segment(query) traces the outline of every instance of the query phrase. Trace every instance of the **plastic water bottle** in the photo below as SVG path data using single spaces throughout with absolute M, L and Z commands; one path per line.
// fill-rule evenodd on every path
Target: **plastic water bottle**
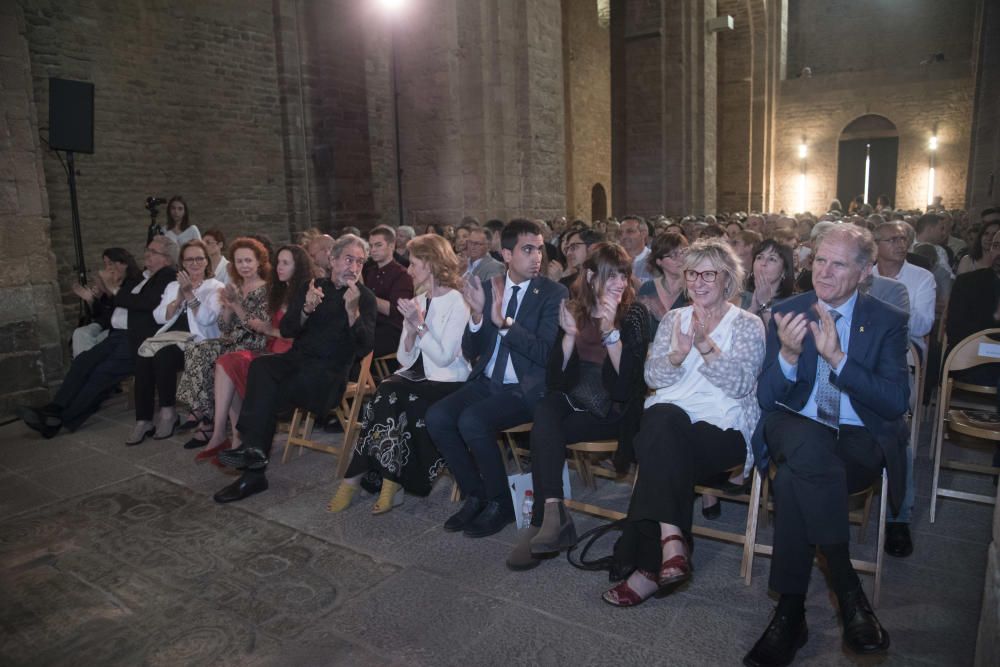
M 533 491 L 529 489 L 530 490 L 526 490 L 522 508 L 522 527 L 527 527 L 531 522 L 533 507 Z

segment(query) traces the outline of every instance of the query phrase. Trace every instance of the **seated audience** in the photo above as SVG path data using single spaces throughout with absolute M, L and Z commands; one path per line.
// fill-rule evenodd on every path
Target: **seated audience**
M 752 270 L 753 262 L 753 249 L 763 241 L 763 237 L 760 232 L 748 228 L 744 231 L 729 239 L 729 242 L 736 255 L 741 262 L 741 266 L 745 274 Z
M 107 338 L 93 348 L 74 359 L 53 400 L 41 408 L 19 407 L 17 413 L 27 426 L 37 431 L 45 438 L 53 438 L 63 426 L 74 432 L 88 418 L 97 411 L 103 401 L 121 381 L 134 374 L 137 350 L 142 341 L 154 334 L 159 326 L 153 316 L 153 311 L 159 306 L 164 289 L 176 278 L 177 246 L 170 238 L 161 235 L 153 237 L 147 245 L 144 255 L 146 276 L 137 281 L 125 280 L 114 294 L 115 309 L 111 317 L 111 329 Z
M 184 346 L 217 337 L 219 333 L 217 323 L 220 310 L 220 291 L 224 286 L 211 277 L 207 253 L 201 240 L 192 240 L 183 245 L 180 254 L 182 269 L 164 291 L 159 305 L 153 312 L 154 320 L 163 326 L 141 345 L 135 363 L 135 407 L 136 423 L 125 445 L 132 446 L 140 444 L 151 434 L 158 440 L 171 437 L 179 423 L 175 407 L 178 373 L 184 369 Z M 153 420 L 154 400 L 158 393 L 160 410 L 154 426 Z
M 638 292 L 638 298 L 646 307 L 651 317 L 652 334 L 655 335 L 657 327 L 667 312 L 688 305 L 688 300 L 683 272 L 684 257 L 688 247 L 688 241 L 684 236 L 673 232 L 667 232 L 655 238 L 648 259 L 648 271 L 655 277 L 643 283 Z
M 946 245 L 949 229 L 941 215 L 934 213 L 926 213 L 918 218 L 915 225 L 916 241 L 930 243 L 934 245 L 937 252 L 939 265 L 946 267 L 951 271 L 951 258 Z M 906 247 L 912 247 L 912 243 Z
M 795 266 L 792 251 L 788 246 L 773 239 L 766 239 L 755 249 L 752 270 L 747 282 L 748 289 L 742 292 L 739 305 L 742 309 L 750 311 L 762 319 L 766 326 L 769 321 L 772 307 L 778 302 L 792 295 L 794 291 Z
M 87 286 L 76 284 L 72 286 L 74 293 L 85 302 L 86 317 L 91 321 L 76 328 L 72 335 L 72 354 L 74 358 L 106 339 L 110 332 L 112 315 L 114 311 L 114 295 L 126 280 L 134 284 L 142 280 L 142 274 L 132 255 L 121 247 L 106 248 L 102 255 L 103 267 L 97 274 L 93 283 Z
M 269 317 L 267 309 L 269 287 L 268 280 L 271 270 L 267 251 L 261 243 L 251 238 L 237 238 L 230 247 L 230 282 L 220 291 L 221 309 L 217 325 L 221 335 L 188 345 L 184 348 L 184 370 L 178 388 L 178 399 L 190 408 L 190 416 L 181 428 L 185 430 L 201 425 L 199 431 L 184 445 L 188 450 L 205 446 L 212 434 L 213 421 L 215 364 L 220 355 L 240 350 L 261 351 L 267 343 L 266 329 Z
M 326 415 L 334 404 L 340 401 L 347 384 L 347 375 L 353 363 L 373 350 L 376 314 L 375 295 L 358 281 L 368 253 L 368 244 L 358 236 L 348 235 L 337 239 L 330 253 L 329 278 L 316 278 L 305 285 L 292 299 L 280 326 L 281 337 L 296 339 L 285 354 L 260 356 L 251 362 L 246 385 L 246 393 L 236 427 L 243 442 L 239 448 L 219 452 L 218 459 L 223 465 L 245 471 L 240 479 L 216 493 L 214 498 L 219 504 L 238 501 L 269 488 L 265 473 L 277 425 L 277 414 L 294 406 L 302 408 L 316 415 Z
M 474 280 L 481 281 L 504 275 L 506 268 L 503 263 L 494 259 L 488 252 L 493 240 L 493 233 L 490 229 L 482 227 L 475 227 L 470 229 L 465 242 L 465 255 L 459 259 L 465 259 L 468 265 L 463 276 L 465 281 Z
M 514 510 L 508 489 L 506 471 L 495 441 L 499 431 L 531 421 L 535 404 L 545 392 L 545 368 L 558 331 L 559 304 L 566 294 L 566 288 L 539 275 L 544 252 L 542 235 L 537 225 L 527 220 L 513 220 L 503 229 L 501 242 L 508 271 L 505 279 L 467 283 L 463 292 L 471 311 L 471 318 L 463 338 L 462 353 L 473 365 L 469 381 L 460 389 L 431 406 L 427 413 L 427 429 L 466 498 L 462 508 L 445 522 L 445 529 L 478 538 L 494 534 L 514 520 Z
M 414 228 L 408 225 L 401 225 L 396 229 L 395 250 L 393 256 L 396 261 L 405 268 L 409 266 L 409 258 L 407 245 L 416 235 Z
M 884 653 L 890 640 L 872 611 L 850 560 L 848 496 L 875 483 L 886 466 L 892 510 L 897 510 L 902 500 L 905 475 L 905 447 L 909 432 L 904 422 L 908 393 L 906 314 L 858 291 L 858 285 L 869 274 L 877 252 L 870 232 L 859 227 L 842 224 L 823 233 L 817 240 L 813 271 L 814 291 L 790 299 L 775 307 L 768 330 L 764 365 L 758 381 L 758 399 L 763 412 L 753 438 L 754 460 L 765 475 L 770 461 L 776 468 L 773 484 L 775 503 L 774 543 L 769 585 L 781 597 L 768 627 L 744 659 L 746 665 L 782 665 L 790 663 L 807 638 L 805 599 L 817 547 L 826 559 L 831 589 L 838 601 L 845 647 L 857 654 Z
M 517 544 L 507 560 L 507 566 L 514 570 L 530 569 L 541 563 L 541 557 L 573 546 L 577 540 L 574 524 L 563 503 L 562 472 L 566 458 L 566 445 L 584 440 L 619 439 L 622 449 L 631 451 L 631 440 L 638 426 L 644 392 L 642 373 L 649 340 L 648 315 L 645 307 L 636 300 L 631 281 L 632 260 L 624 249 L 616 244 L 598 243 L 581 266 L 581 273 L 571 291 L 571 298 L 560 305 L 560 331 L 550 355 L 545 396 L 535 407 L 531 436 L 532 475 L 535 504 L 530 527 L 521 533 Z
M 879 225 L 874 232 L 877 245 L 877 263 L 871 271 L 873 275 L 894 278 L 906 286 L 910 306 L 908 328 L 909 338 L 926 357 L 927 344 L 925 338 L 929 333 L 935 320 L 936 294 L 936 282 L 931 272 L 913 265 L 906 261 L 906 235 L 901 223 L 890 222 Z
M 289 350 L 293 341 L 281 336 L 280 325 L 292 297 L 303 290 L 314 274 L 310 257 L 302 247 L 295 245 L 287 245 L 279 249 L 269 282 L 267 311 L 270 315 L 270 322 L 253 321 L 254 330 L 268 337 L 264 352 L 244 349 L 223 354 L 217 360 L 214 370 L 214 424 L 206 448 L 195 456 L 196 461 L 210 460 L 218 465 L 216 455 L 224 449 L 240 447 L 239 432 L 235 428 L 246 391 L 247 375 L 251 361 L 262 354 L 281 354 Z M 227 436 L 227 417 L 234 426 L 231 437 Z
M 980 269 L 991 268 L 990 252 L 988 246 L 991 240 L 1000 228 L 1000 207 L 983 210 L 981 217 L 981 226 L 967 254 L 959 263 L 957 273 L 961 274 Z
M 333 237 L 326 234 L 320 234 L 309 239 L 306 246 L 307 251 L 311 258 L 316 278 L 324 278 L 329 277 L 328 274 L 330 263 L 330 253 L 335 244 Z
M 226 285 L 229 281 L 229 276 L 228 267 L 230 263 L 225 254 L 225 237 L 221 231 L 217 229 L 209 229 L 202 236 L 202 240 L 205 244 L 209 257 L 210 264 L 216 280 Z
M 558 281 L 569 289 L 577 277 L 580 268 L 593 245 L 603 240 L 603 234 L 587 228 L 577 228 L 567 231 L 563 236 L 562 250 L 566 260 L 566 264 L 562 278 Z
M 656 393 L 647 399 L 634 445 L 639 470 L 622 535 L 615 547 L 615 561 L 633 573 L 603 595 L 604 602 L 621 607 L 635 606 L 655 594 L 666 595 L 691 577 L 691 532 L 695 485 L 718 477 L 722 472 L 741 465 L 747 471 L 754 461 L 748 444 L 759 414 L 754 388 L 764 353 L 764 328 L 759 318 L 729 303 L 742 290 L 743 269 L 729 245 L 715 238 L 694 243 L 684 258 L 684 273 L 692 305 L 666 313 L 645 364 L 645 381 Z
M 411 263 L 408 271 L 418 292 L 413 299 L 400 299 L 397 307 L 405 318 L 396 356 L 402 368 L 381 383 L 374 398 L 365 408 L 360 435 L 345 477 L 327 508 L 332 512 L 341 512 L 349 506 L 365 473 L 376 472 L 382 477 L 381 493 L 371 512 L 375 514 L 384 514 L 403 501 L 403 490 L 418 496 L 427 496 L 445 464 L 426 429 L 425 418 L 428 407 L 458 389 L 469 375 L 470 366 L 461 353 L 462 337 L 469 319 L 469 309 L 460 290 L 462 283 L 459 260 L 448 243 L 440 236 L 424 235 L 412 240 L 408 246 Z M 467 242 L 473 239 L 480 230 L 474 230 Z
M 370 258 L 362 272 L 363 284 L 375 294 L 377 309 L 374 350 L 374 357 L 382 357 L 396 352 L 400 338 L 403 324 L 403 317 L 396 306 L 400 300 L 412 298 L 414 293 L 413 281 L 404 267 L 394 260 L 395 233 L 392 227 L 381 225 L 374 228 L 369 234 Z

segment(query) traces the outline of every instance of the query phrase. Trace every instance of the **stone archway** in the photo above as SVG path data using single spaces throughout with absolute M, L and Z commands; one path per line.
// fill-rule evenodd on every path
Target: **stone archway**
M 888 196 L 891 203 L 895 203 L 899 137 L 896 125 L 886 117 L 875 114 L 866 114 L 851 121 L 842 131 L 839 138 L 837 182 L 837 196 L 846 210 L 853 198 L 865 192 L 865 171 L 866 155 L 869 159 L 868 180 L 868 203 L 874 204 L 878 196 L 884 194 Z
M 605 220 L 608 216 L 607 203 L 607 196 L 605 188 L 601 183 L 593 184 L 591 192 L 591 221 Z

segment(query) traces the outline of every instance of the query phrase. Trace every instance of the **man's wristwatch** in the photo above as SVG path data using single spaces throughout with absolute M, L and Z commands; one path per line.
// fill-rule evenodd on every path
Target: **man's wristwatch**
M 501 328 L 506 330 L 512 327 L 514 323 L 514 318 L 507 316 L 503 321 Z

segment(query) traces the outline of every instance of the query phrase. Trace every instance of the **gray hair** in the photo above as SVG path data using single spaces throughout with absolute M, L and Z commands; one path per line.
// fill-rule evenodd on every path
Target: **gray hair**
M 159 245 L 162 253 L 170 258 L 172 265 L 176 265 L 178 262 L 180 249 L 176 242 L 168 236 L 162 235 L 156 235 L 151 239 L 150 244 L 155 243 Z
M 349 233 L 347 233 L 336 239 L 331 249 L 331 258 L 338 258 L 348 246 L 357 246 L 362 248 L 365 255 L 367 256 L 370 250 L 368 242 L 359 236 Z
M 815 239 L 814 248 L 818 249 L 825 240 L 839 241 L 846 241 L 854 244 L 856 248 L 855 262 L 862 267 L 873 264 L 876 256 L 876 246 L 871 233 L 865 228 L 849 224 L 840 224 L 824 230 Z
M 745 275 L 741 262 L 732 249 L 729 243 L 718 237 L 712 237 L 698 240 L 689 247 L 684 259 L 683 270 L 692 269 L 703 260 L 708 260 L 715 268 L 726 276 L 727 281 L 724 293 L 724 298 L 729 301 L 743 290 Z
M 401 225 L 396 229 L 397 236 L 401 235 L 406 237 L 408 239 L 413 239 L 416 235 L 415 229 L 411 226 L 407 225 Z

